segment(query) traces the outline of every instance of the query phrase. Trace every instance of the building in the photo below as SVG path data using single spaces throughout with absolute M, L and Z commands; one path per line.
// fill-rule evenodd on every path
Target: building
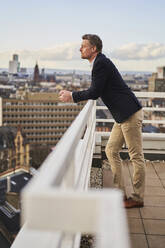
M 5 175 L 3 174 L 8 172 L 8 173 L 12 172 L 21 167 L 21 168 L 25 168 L 27 171 L 29 168 L 30 163 L 29 152 L 29 145 L 26 138 L 24 134 L 22 134 L 20 127 L 16 128 L 7 126 L 1 126 L 0 129 L 0 176 L 1 176 Z
M 8 77 L 8 73 L 4 71 L 1 73 L 0 74 L 0 82 L 3 83 L 7 83 L 9 81 Z
M 18 60 L 18 55 L 17 54 L 13 54 L 13 60 L 11 61 L 9 61 L 9 74 L 15 74 L 19 72 L 20 66 L 20 62 Z
M 153 91 L 158 92 L 164 92 L 165 90 L 165 67 L 158 67 L 157 70 L 157 72 L 152 74 L 152 75 L 149 79 L 149 84 L 148 91 L 153 92 Z
M 159 79 L 165 79 L 165 66 L 163 67 L 159 67 L 157 68 L 158 76 Z
M 23 74 L 27 74 L 27 68 L 23 67 L 20 68 L 20 73 Z
M 36 83 L 40 82 L 40 74 L 38 64 L 36 63 L 34 70 L 33 81 Z
M 20 96 L 19 95 L 19 99 L 4 98 L 0 98 L 0 125 L 3 126 L 8 125 L 14 127 L 21 126 L 22 131 L 26 136 L 30 145 L 36 145 L 43 146 L 41 145 L 49 146 L 53 146 L 57 144 L 61 137 L 68 128 L 83 107 L 86 102 L 78 103 L 65 103 L 59 102 L 57 93 L 36 93 L 24 92 L 24 95 Z
M 13 127 L 2 126 L 0 129 L 0 245 L 5 245 L 2 247 L 10 247 L 9 245 L 11 244 L 20 227 L 20 193 L 23 187 L 25 186 L 32 176 L 30 172 L 29 153 L 29 145 L 27 142 L 26 138 L 22 133 L 20 128 L 18 126 L 18 129 Z
M 13 61 L 17 61 L 18 63 L 18 55 L 17 54 L 13 54 Z

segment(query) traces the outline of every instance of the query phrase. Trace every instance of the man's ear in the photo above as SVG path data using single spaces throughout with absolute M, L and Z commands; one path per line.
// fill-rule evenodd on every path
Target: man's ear
M 97 52 L 97 50 L 96 46 L 93 46 L 92 48 L 93 52 Z

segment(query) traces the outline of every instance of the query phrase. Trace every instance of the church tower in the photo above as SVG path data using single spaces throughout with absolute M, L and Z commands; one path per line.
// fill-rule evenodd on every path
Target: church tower
M 39 69 L 37 61 L 34 69 L 34 72 L 33 81 L 36 83 L 40 81 L 40 76 Z

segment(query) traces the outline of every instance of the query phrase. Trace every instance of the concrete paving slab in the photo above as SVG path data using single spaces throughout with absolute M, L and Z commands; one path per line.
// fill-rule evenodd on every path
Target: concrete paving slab
M 155 196 L 147 195 L 146 197 L 145 195 L 144 202 L 145 206 L 150 206 L 161 207 L 165 206 L 165 196 Z
M 163 219 L 165 220 L 165 207 L 157 207 L 153 206 L 155 207 L 148 207 L 140 208 L 140 212 L 143 219 L 160 219 L 164 220 Z
M 131 234 L 130 236 L 131 244 L 131 248 L 148 248 L 148 244 L 146 238 L 146 236 L 142 234 Z
M 151 195 L 154 196 L 165 196 L 165 188 L 161 187 L 157 187 L 151 186 L 150 187 L 146 186 L 145 189 L 145 196 Z
M 165 236 L 155 235 L 147 235 L 147 239 L 149 244 L 149 248 L 164 248 L 165 246 Z
M 134 233 L 144 234 L 144 228 L 142 222 L 142 220 L 141 219 L 133 218 L 128 218 L 128 221 L 129 231 L 132 235 L 133 233 L 136 234 Z
M 156 178 L 152 178 L 146 177 L 146 186 L 151 186 L 162 187 L 162 183 L 160 179 Z
M 157 220 L 143 219 L 144 226 L 146 234 L 161 235 L 165 235 L 165 220 Z
M 140 211 L 138 208 L 133 208 L 131 209 L 126 209 L 126 212 L 129 219 L 129 217 L 132 218 L 141 218 Z

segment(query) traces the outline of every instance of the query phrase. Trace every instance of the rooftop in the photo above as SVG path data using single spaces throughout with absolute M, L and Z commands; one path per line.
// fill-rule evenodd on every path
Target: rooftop
M 25 222 L 11 248 L 33 247 L 48 248 L 54 247 L 63 248 L 80 247 L 80 233 L 96 233 L 97 247 L 102 248 L 112 247 L 133 248 L 160 248 L 164 247 L 165 235 L 165 165 L 164 161 L 155 161 L 147 160 L 146 165 L 147 178 L 146 183 L 145 200 L 145 204 L 144 208 L 138 209 L 130 209 L 126 211 L 123 207 L 122 195 L 119 191 L 112 189 L 112 175 L 109 167 L 95 168 L 97 176 L 101 178 L 103 188 L 99 190 L 88 189 L 92 160 L 104 161 L 102 149 L 106 141 L 105 139 L 110 133 L 95 131 L 96 117 L 96 109 L 95 102 L 89 101 L 55 148 L 41 166 L 39 173 L 35 176 L 24 190 L 22 196 L 22 201 L 23 219 Z M 143 133 L 144 151 L 145 155 L 155 154 L 156 156 L 161 155 L 162 160 L 165 155 L 165 133 Z M 132 189 L 132 166 L 127 159 L 123 161 L 123 168 L 128 196 Z M 149 92 L 140 94 L 144 98 L 165 98 L 165 93 L 153 93 Z M 144 122 L 165 125 L 165 120 L 145 120 Z M 164 111 L 164 108 L 160 109 L 145 107 L 150 111 Z M 131 246 L 129 246 L 129 238 L 131 238 Z M 123 151 L 126 152 L 126 147 L 123 147 Z M 106 120 L 106 122 L 114 120 Z
M 146 161 L 146 187 L 144 200 L 145 206 L 139 209 L 135 208 L 126 210 L 127 214 L 127 218 L 129 226 L 129 231 L 132 244 L 131 248 L 163 248 L 165 245 L 165 161 Z M 132 179 L 133 169 L 131 164 L 129 160 L 124 160 L 123 163 L 124 176 L 125 180 L 127 193 L 130 195 L 132 191 Z M 112 173 L 110 168 L 106 167 L 106 169 L 103 169 L 103 187 L 113 187 L 112 182 Z M 131 174 L 131 180 L 128 179 Z

